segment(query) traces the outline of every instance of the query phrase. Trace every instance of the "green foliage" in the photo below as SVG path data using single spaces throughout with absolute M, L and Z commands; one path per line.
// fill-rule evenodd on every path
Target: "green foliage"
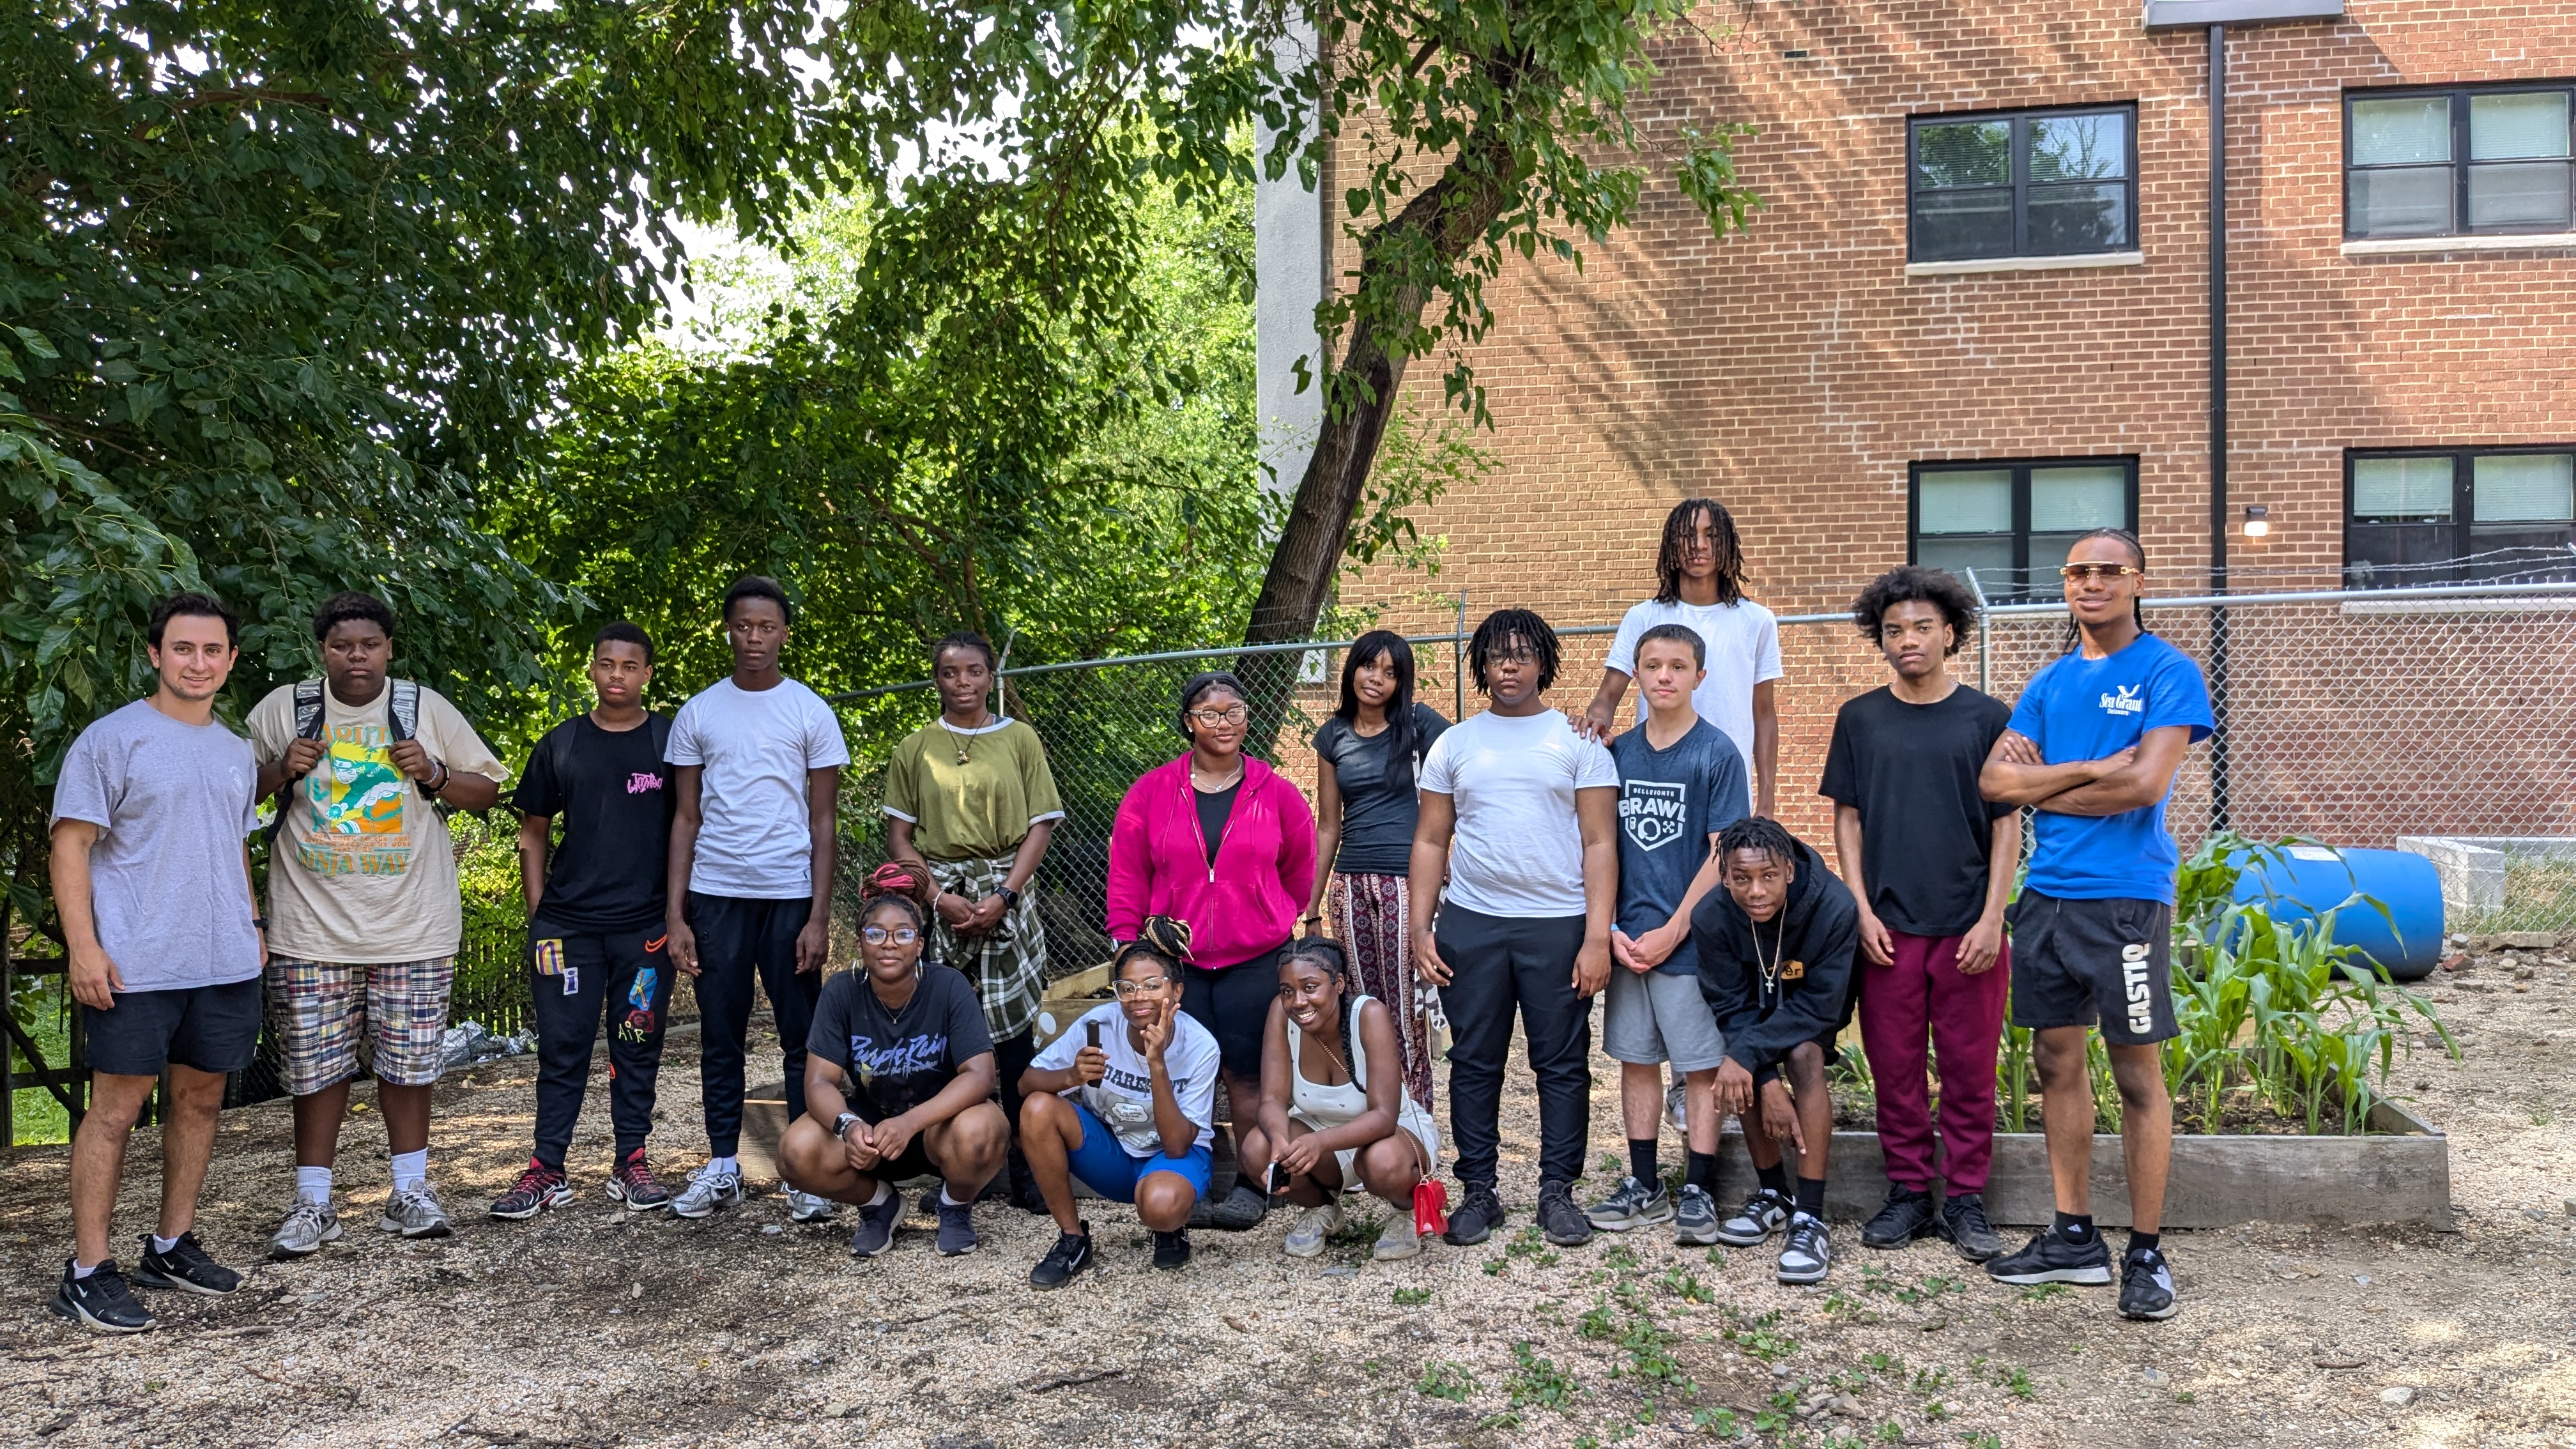
M 1435 1360 L 1426 1364 L 1415 1384 L 1416 1391 L 1422 1395 L 1454 1402 L 1463 1402 L 1478 1390 L 1479 1384 L 1472 1372 L 1462 1365 L 1450 1361 Z
M 1515 1368 L 1507 1388 L 1513 1408 L 1541 1407 L 1563 1414 L 1583 1390 L 1572 1372 L 1536 1353 L 1531 1343 L 1523 1339 L 1514 1345 Z
M 1392 1294 L 1392 1302 L 1396 1307 L 1415 1306 L 1429 1302 L 1434 1297 L 1431 1289 L 1415 1287 L 1416 1288 L 1396 1288 Z

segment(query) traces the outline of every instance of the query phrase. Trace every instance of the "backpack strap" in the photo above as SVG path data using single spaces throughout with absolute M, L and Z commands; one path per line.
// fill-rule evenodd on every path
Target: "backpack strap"
M 673 723 L 670 717 L 657 714 L 648 714 L 648 728 L 651 732 L 654 755 L 657 764 L 668 763 L 669 743 Z
M 296 737 L 313 740 L 324 738 L 324 681 L 319 678 L 299 680 L 294 688 L 293 715 Z
M 420 713 L 420 686 L 414 681 L 396 678 L 390 682 L 389 714 L 391 738 L 398 743 L 417 737 Z

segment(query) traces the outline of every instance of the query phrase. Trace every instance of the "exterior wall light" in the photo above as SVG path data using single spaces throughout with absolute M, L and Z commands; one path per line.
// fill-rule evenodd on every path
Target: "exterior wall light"
M 2242 531 L 2247 539 L 2262 539 L 2268 537 L 2271 530 L 2267 505 L 2247 505 L 2244 509 Z

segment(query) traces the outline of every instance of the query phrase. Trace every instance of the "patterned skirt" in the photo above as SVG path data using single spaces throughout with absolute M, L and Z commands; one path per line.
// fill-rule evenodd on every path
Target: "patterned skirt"
M 1344 945 L 1356 977 L 1355 989 L 1388 1003 L 1394 1014 L 1408 1094 L 1427 1111 L 1433 1105 L 1431 1044 L 1437 1011 L 1435 991 L 1417 980 L 1411 957 L 1409 930 L 1409 883 L 1406 875 L 1336 871 L 1330 878 L 1326 913 L 1334 936 Z

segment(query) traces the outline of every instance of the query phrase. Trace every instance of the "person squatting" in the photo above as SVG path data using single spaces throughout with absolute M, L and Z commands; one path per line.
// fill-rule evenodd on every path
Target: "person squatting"
M 754 990 L 771 1004 L 789 1117 L 775 1157 L 791 1222 L 854 1218 L 854 1255 L 890 1253 L 916 1214 L 944 1256 L 977 1251 L 980 1204 L 1044 1214 L 1058 1231 L 1027 1279 L 1052 1291 L 1092 1268 L 1100 1202 L 1132 1206 L 1159 1270 L 1189 1265 L 1192 1230 L 1252 1231 L 1283 1209 L 1282 1253 L 1312 1258 L 1370 1197 L 1384 1207 L 1374 1261 L 1483 1242 L 1504 1224 L 1499 1121 L 1516 1018 L 1537 1097 L 1536 1228 L 1559 1247 L 1666 1226 L 1676 1247 L 1769 1245 L 1780 1282 L 1824 1281 L 1836 1255 L 1824 1208 L 1834 1129 L 1828 1074 L 1854 1021 L 1873 1075 L 1887 1195 L 1859 1242 L 1883 1250 L 1935 1235 L 2002 1284 L 2117 1284 L 2119 1313 L 2161 1320 L 2177 1302 L 2158 1232 L 2172 1133 L 2156 1045 L 2175 1033 L 2168 962 L 2178 853 L 2163 816 L 2177 769 L 2212 721 L 2197 665 L 2144 628 L 2145 550 L 2119 529 L 2077 538 L 2063 565 L 2067 645 L 2009 708 L 1952 677 L 1948 663 L 1978 626 L 1976 599 L 1947 572 L 1900 566 L 1861 590 L 1851 614 L 1888 673 L 1837 713 L 1818 792 L 1831 809 L 1833 858 L 1777 821 L 1777 623 L 1742 590 L 1743 554 L 1725 508 L 1694 498 L 1666 519 L 1654 597 L 1629 610 L 1586 708 L 1549 707 L 1563 657 L 1548 621 L 1520 608 L 1483 619 L 1465 652 L 1484 709 L 1453 723 L 1416 700 L 1412 650 L 1382 630 L 1348 648 L 1310 795 L 1248 749 L 1255 694 L 1232 673 L 1198 674 L 1173 701 L 1181 751 L 1134 781 L 1115 813 L 1103 910 L 1109 996 L 1061 1028 L 1040 1010 L 1051 960 L 1035 887 L 1065 808 L 1038 732 L 998 711 L 998 658 L 981 635 L 952 633 L 928 651 L 940 712 L 895 747 L 881 798 L 890 851 L 859 890 L 855 970 L 831 970 L 843 733 L 829 704 L 781 669 L 795 608 L 777 581 L 745 576 L 717 609 L 733 668 L 667 717 L 649 710 L 654 644 L 630 622 L 599 629 L 586 668 L 596 703 L 541 736 L 514 785 L 538 1064 L 529 1159 L 487 1217 L 524 1222 L 576 1200 L 572 1145 L 600 1036 L 607 1037 L 613 1142 L 602 1190 L 626 1211 L 703 1218 L 747 1204 L 739 1147 Z M 433 1091 L 463 925 L 447 813 L 495 807 L 511 774 L 446 698 L 393 672 L 397 618 L 373 596 L 337 594 L 311 620 L 321 674 L 268 693 L 236 734 L 215 709 L 238 655 L 238 618 L 203 593 L 162 601 L 143 640 L 155 691 L 90 724 L 64 758 L 52 806 L 51 875 L 94 1080 L 70 1158 L 73 1247 L 50 1307 L 100 1332 L 150 1328 L 143 1289 L 229 1294 L 242 1283 L 194 1231 L 226 1075 L 248 1067 L 266 1031 L 293 1097 L 295 1171 L 268 1255 L 292 1261 L 344 1240 L 333 1160 L 361 1055 L 376 1078 L 391 1167 L 378 1229 L 410 1239 L 456 1231 L 430 1169 Z M 2057 1199 L 2053 1222 L 2010 1252 L 1983 1205 L 2006 1012 L 2033 1035 Z M 704 1160 L 668 1187 L 647 1154 L 673 990 L 685 978 L 699 1009 Z M 2134 1228 L 2116 1257 L 2090 1217 L 2088 1032 L 2099 1031 L 2118 1084 Z M 128 1272 L 107 1241 L 131 1127 L 165 1078 L 160 1212 Z M 1594 998 L 1628 1149 L 1615 1183 L 1578 1201 L 1590 1137 Z M 1740 1204 L 1717 1200 L 1721 1130 L 1735 1120 L 1753 1176 Z M 274 798 L 264 902 L 247 846 Z M 1685 1150 L 1668 1177 L 1658 1147 L 1668 1118 Z M 2016 895 L 2025 811 L 2034 843 Z

